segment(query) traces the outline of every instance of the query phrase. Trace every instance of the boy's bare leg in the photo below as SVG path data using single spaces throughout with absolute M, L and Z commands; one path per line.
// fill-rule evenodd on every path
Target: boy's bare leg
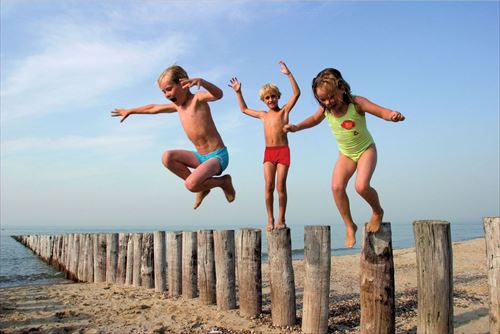
M 282 164 L 278 164 L 277 169 L 277 188 L 279 199 L 279 211 L 278 222 L 275 229 L 282 229 L 286 228 L 285 216 L 287 203 L 287 196 L 286 181 L 289 167 Z
M 276 172 L 276 166 L 270 162 L 264 162 L 264 167 L 265 189 L 265 199 L 266 207 L 268 218 L 268 222 L 266 226 L 266 231 L 270 231 L 274 229 L 274 214 L 273 210 L 274 200 L 275 178 Z
M 367 232 L 376 232 L 379 230 L 383 217 L 384 212 L 380 204 L 378 195 L 375 189 L 370 186 L 370 181 L 376 166 L 377 158 L 377 154 L 376 147 L 373 145 L 363 153 L 357 164 L 357 173 L 355 185 L 356 190 L 368 203 L 371 207 L 373 212 L 370 220 L 367 225 Z
M 347 183 L 354 173 L 356 169 L 356 163 L 350 159 L 339 153 L 339 157 L 335 165 L 332 178 L 332 190 L 335 202 L 337 207 L 346 227 L 346 236 L 344 244 L 346 248 L 352 248 L 356 242 L 356 236 L 357 226 L 353 221 L 350 209 L 349 200 L 346 191 Z

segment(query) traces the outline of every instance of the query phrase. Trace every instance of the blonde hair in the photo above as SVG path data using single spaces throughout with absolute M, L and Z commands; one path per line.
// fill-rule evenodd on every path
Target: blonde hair
M 178 84 L 180 83 L 180 79 L 187 78 L 185 79 L 189 78 L 187 72 L 180 66 L 175 64 L 170 66 L 167 69 L 162 72 L 157 81 L 158 83 L 159 84 L 166 81 L 172 82 Z
M 325 87 L 332 95 L 339 89 L 344 90 L 343 101 L 345 104 L 354 103 L 354 99 L 352 95 L 350 85 L 344 80 L 340 71 L 336 69 L 332 68 L 326 68 L 317 74 L 318 75 L 313 79 L 312 83 L 312 87 L 313 93 L 316 99 L 320 105 L 322 105 L 316 94 L 316 88 L 321 87 Z
M 260 100 L 264 101 L 264 97 L 269 93 L 274 93 L 277 95 L 278 99 L 281 97 L 281 93 L 278 87 L 272 83 L 268 83 L 264 85 L 259 89 Z

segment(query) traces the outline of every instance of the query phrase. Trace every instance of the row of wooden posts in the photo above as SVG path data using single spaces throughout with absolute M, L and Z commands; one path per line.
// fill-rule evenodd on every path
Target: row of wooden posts
M 235 236 L 234 230 L 185 232 L 123 233 L 96 234 L 74 233 L 59 235 L 26 235 L 13 237 L 63 273 L 70 279 L 81 282 L 105 282 L 152 288 L 159 292 L 167 292 L 171 297 L 198 298 L 202 305 L 216 304 L 219 310 L 236 309 L 236 282 L 238 286 L 240 315 L 247 317 L 256 317 L 262 312 L 261 229 L 241 228 Z M 451 233 L 449 222 L 428 220 L 413 222 L 418 278 L 418 298 L 417 333 L 453 333 L 453 283 Z M 391 228 L 390 223 L 383 223 L 378 233 L 363 233 L 360 261 L 360 279 L 361 333 L 395 333 L 395 296 Z M 306 226 L 304 232 L 304 273 L 302 331 L 306 333 L 328 333 L 331 257 L 330 226 Z M 296 325 L 296 303 L 290 229 L 267 232 L 269 274 L 272 323 L 278 326 Z M 500 333 L 500 295 L 499 291 L 500 269 L 500 216 L 484 219 L 490 298 L 490 333 Z

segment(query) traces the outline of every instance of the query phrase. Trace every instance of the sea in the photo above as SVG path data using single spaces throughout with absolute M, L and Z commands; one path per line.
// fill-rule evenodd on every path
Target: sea
M 40 234 L 45 235 L 50 234 L 54 235 L 68 233 L 102 233 L 125 232 L 152 232 L 157 230 L 174 231 L 187 231 L 186 226 L 169 226 L 165 228 L 140 229 L 132 228 L 117 230 L 108 229 L 44 228 L 12 228 L 4 227 L 0 229 L 0 288 L 5 288 L 32 285 L 41 285 L 63 283 L 70 283 L 64 277 L 64 275 L 45 263 L 26 247 L 12 238 L 13 235 L 31 235 Z M 451 223 L 451 234 L 453 242 L 469 240 L 484 237 L 483 225 L 481 219 L 476 222 Z M 336 256 L 360 253 L 361 235 L 359 231 L 357 236 L 358 244 L 353 248 L 343 248 L 343 242 L 345 231 L 343 224 L 330 225 L 332 246 L 331 255 Z M 391 223 L 393 249 L 398 249 L 414 247 L 413 228 L 411 223 Z M 293 259 L 302 259 L 304 255 L 304 225 L 289 225 L 291 231 L 292 253 Z M 263 229 L 262 246 L 263 261 L 267 260 L 265 231 Z M 214 230 L 221 230 L 234 229 L 236 233 L 240 227 L 216 226 L 209 226 Z M 207 227 L 195 227 L 191 226 L 189 230 L 194 231 L 201 229 L 207 229 Z M 253 228 L 262 228 L 255 226 L 243 226 Z

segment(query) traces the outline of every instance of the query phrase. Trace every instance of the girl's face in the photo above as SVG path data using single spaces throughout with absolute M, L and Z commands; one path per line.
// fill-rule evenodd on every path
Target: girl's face
M 316 88 L 316 96 L 322 106 L 329 109 L 337 109 L 344 103 L 343 99 L 344 89 L 337 89 L 333 90 L 325 85 L 321 85 Z

